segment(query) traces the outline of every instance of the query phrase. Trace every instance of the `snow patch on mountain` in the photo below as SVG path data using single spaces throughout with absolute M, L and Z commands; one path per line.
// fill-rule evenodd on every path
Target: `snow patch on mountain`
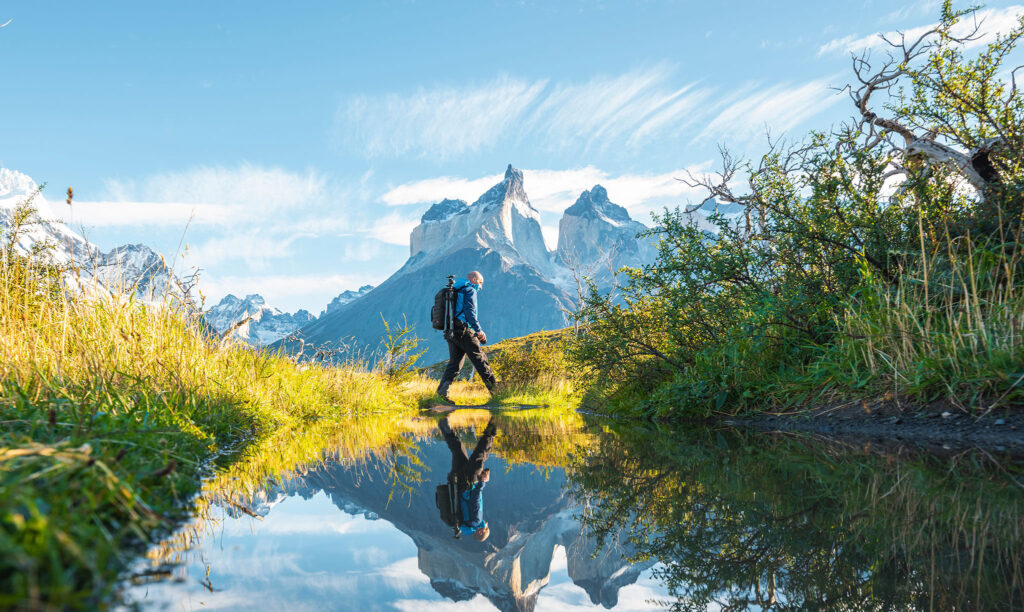
M 302 309 L 294 313 L 287 313 L 273 307 L 267 306 L 263 297 L 258 294 L 250 294 L 241 299 L 229 293 L 217 304 L 205 313 L 207 320 L 217 333 L 222 335 L 230 330 L 232 338 L 238 339 L 257 347 L 267 345 L 283 338 L 303 325 L 317 318 L 306 310 Z
M 344 291 L 333 299 L 319 315 L 324 316 L 325 314 L 332 313 L 354 302 L 368 293 L 374 288 L 372 285 L 363 285 L 357 291 L 348 290 Z
M 222 335 L 229 331 L 231 338 L 243 341 L 255 347 L 265 346 L 286 337 L 304 325 L 316 320 L 317 316 L 304 309 L 289 313 L 268 305 L 260 294 L 250 294 L 242 298 L 229 293 L 205 313 L 206 319 L 216 332 Z M 372 290 L 373 286 L 365 285 L 356 290 L 346 290 L 334 298 L 320 314 L 333 313 L 354 303 Z

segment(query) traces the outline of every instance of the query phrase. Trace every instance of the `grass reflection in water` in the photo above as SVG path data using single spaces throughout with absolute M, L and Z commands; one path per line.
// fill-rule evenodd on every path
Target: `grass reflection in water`
M 752 606 L 775 610 L 949 610 L 1020 609 L 1022 605 L 1024 524 L 1020 464 L 975 451 L 944 458 L 817 443 L 805 437 L 773 437 L 722 430 L 623 429 L 601 437 L 596 448 L 573 465 L 569 476 L 575 493 L 589 501 L 584 523 L 598 534 L 619 533 L 626 524 L 637 558 L 661 561 L 657 574 L 674 600 L 665 604 L 676 610 L 703 610 L 718 605 L 724 610 L 745 610 Z

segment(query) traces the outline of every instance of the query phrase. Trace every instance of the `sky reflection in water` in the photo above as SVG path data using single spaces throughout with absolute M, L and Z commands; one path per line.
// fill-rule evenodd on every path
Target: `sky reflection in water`
M 453 538 L 451 529 L 442 523 L 434 498 L 434 486 L 443 483 L 452 460 L 442 439 L 420 435 L 413 455 L 393 460 L 376 457 L 364 462 L 327 462 L 286 477 L 252 496 L 247 507 L 261 516 L 257 519 L 234 507 L 213 506 L 204 519 L 198 542 L 179 554 L 181 563 L 171 569 L 171 578 L 128 587 L 126 599 L 146 609 L 430 610 L 558 610 L 612 607 L 616 610 L 657 610 L 666 593 L 651 577 L 650 562 L 635 567 L 623 557 L 631 552 L 613 545 L 591 560 L 598 542 L 581 534 L 577 504 L 568 493 L 564 468 L 523 463 L 509 464 L 496 452 L 485 462 L 494 475 L 484 490 L 484 513 L 493 533 L 486 543 Z M 470 454 L 483 423 L 475 428 L 457 430 Z M 403 485 L 395 482 L 396 464 L 418 473 Z M 547 441 L 555 445 L 572 445 L 572 436 Z M 515 443 L 504 437 L 504 448 Z
M 1024 493 L 1021 457 L 1002 451 L 942 451 L 936 454 L 884 440 L 844 442 L 716 428 L 674 429 L 587 423 L 579 415 L 523 412 L 494 416 L 499 432 L 488 460 L 492 478 L 483 490 L 484 516 L 492 532 L 486 542 L 453 538 L 435 506 L 435 487 L 444 482 L 453 460 L 433 417 L 360 424 L 330 444 L 313 442 L 302 459 L 274 463 L 275 482 L 250 489 L 234 463 L 197 503 L 196 522 L 155 548 L 137 566 L 125 598 L 145 609 L 200 609 L 561 610 L 578 608 L 707 610 L 728 609 L 869 610 L 1008 610 L 1024 608 Z M 492 414 L 459 410 L 451 420 L 469 454 Z M 285 447 L 272 446 L 271 457 L 292 456 Z

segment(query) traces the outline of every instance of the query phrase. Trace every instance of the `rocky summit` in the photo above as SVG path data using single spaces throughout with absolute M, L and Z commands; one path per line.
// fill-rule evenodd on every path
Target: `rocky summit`
M 430 326 L 429 311 L 435 293 L 445 285 L 447 275 L 464 276 L 469 270 L 479 270 L 486 278 L 479 305 L 482 324 L 490 343 L 540 330 L 561 328 L 567 324 L 566 313 L 574 308 L 577 297 L 574 269 L 590 275 L 610 266 L 639 265 L 653 257 L 653 249 L 635 238 L 646 226 L 630 219 L 625 209 L 610 202 L 604 188 L 598 185 L 582 194 L 561 220 L 558 251 L 549 251 L 544 243 L 538 211 L 530 203 L 522 172 L 509 164 L 502 179 L 472 203 L 447 198 L 430 206 L 410 235 L 410 258 L 392 276 L 350 306 L 327 313 L 291 334 L 278 345 L 295 355 L 334 354 L 339 358 L 356 353 L 363 355 L 379 350 L 385 320 L 392 324 L 407 322 L 424 342 L 426 363 L 447 358 L 447 346 Z
M 647 240 L 637 239 L 637 235 L 649 229 L 644 225 L 631 219 L 625 208 L 611 202 L 604 187 L 596 185 L 590 190 L 582 192 L 574 204 L 565 211 L 559 225 L 558 245 L 555 255 L 558 262 L 566 267 L 575 269 L 593 278 L 602 286 L 610 284 L 615 271 L 624 266 L 637 267 L 653 261 L 657 249 Z
M 224 335 L 229 332 L 231 338 L 241 340 L 253 346 L 262 346 L 279 340 L 303 325 L 315 319 L 314 315 L 305 310 L 300 310 L 292 314 L 266 305 L 263 297 L 257 294 L 251 294 L 242 299 L 228 293 L 217 305 L 206 312 L 206 319 L 218 334 Z
M 304 309 L 289 313 L 268 305 L 260 294 L 250 294 L 242 298 L 229 293 L 205 313 L 207 322 L 220 335 L 228 334 L 230 338 L 242 341 L 257 347 L 268 345 L 282 339 L 301 327 L 317 320 L 317 316 Z M 321 311 L 320 316 L 340 310 L 364 296 L 373 289 L 373 285 L 365 285 L 356 290 L 346 290 L 339 294 Z

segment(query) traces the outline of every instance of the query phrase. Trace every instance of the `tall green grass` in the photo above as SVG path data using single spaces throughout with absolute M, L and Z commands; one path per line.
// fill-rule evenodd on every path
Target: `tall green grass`
M 196 491 L 207 462 L 242 443 L 301 429 L 311 423 L 342 419 L 357 413 L 392 411 L 410 405 L 410 399 L 383 379 L 354 367 L 332 368 L 298 364 L 284 356 L 266 354 L 243 346 L 225 346 L 205 331 L 199 320 L 178 307 L 145 305 L 129 295 L 90 298 L 65 286 L 66 272 L 34 256 L 20 256 L 15 248 L 3 248 L 0 263 L 0 608 L 56 609 L 97 607 L 110 595 L 117 572 L 145 541 L 171 528 L 182 515 L 184 502 Z
M 968 239 L 950 240 L 948 251 L 920 257 L 917 265 L 892 288 L 866 273 L 864 286 L 838 317 L 841 333 L 831 351 L 816 366 L 846 389 L 860 388 L 923 400 L 945 399 L 965 410 L 985 410 L 1021 403 L 1024 396 L 1024 293 L 1021 289 L 1020 267 L 1024 257 L 1018 236 L 1008 243 L 974 244 Z

